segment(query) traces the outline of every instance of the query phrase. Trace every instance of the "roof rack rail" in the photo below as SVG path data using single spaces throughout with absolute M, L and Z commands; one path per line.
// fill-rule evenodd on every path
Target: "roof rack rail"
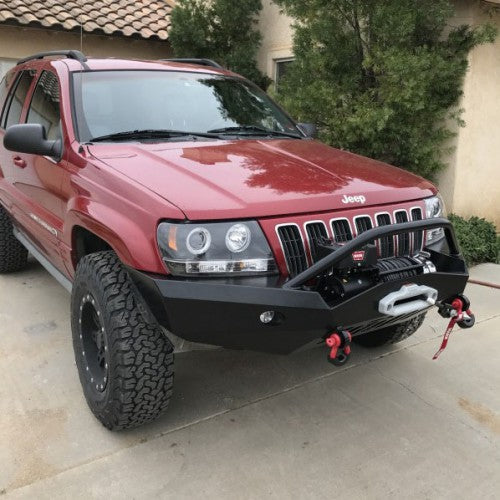
M 210 59 L 198 58 L 169 58 L 167 59 L 160 59 L 160 61 L 174 62 L 199 65 L 211 67 L 219 69 L 225 69 L 220 64 Z
M 77 50 L 58 50 L 54 51 L 50 51 L 37 53 L 17 61 L 17 65 L 22 64 L 31 60 L 42 59 L 46 57 L 55 56 L 62 56 L 79 61 L 83 65 L 81 66 L 87 67 L 86 63 L 87 59 L 85 55 L 81 52 Z

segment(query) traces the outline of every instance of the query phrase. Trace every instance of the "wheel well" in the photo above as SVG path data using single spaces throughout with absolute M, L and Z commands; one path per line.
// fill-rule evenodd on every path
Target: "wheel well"
M 84 228 L 76 225 L 73 230 L 73 259 L 75 268 L 81 258 L 87 255 L 101 251 L 112 250 L 111 246 L 108 243 L 98 236 Z

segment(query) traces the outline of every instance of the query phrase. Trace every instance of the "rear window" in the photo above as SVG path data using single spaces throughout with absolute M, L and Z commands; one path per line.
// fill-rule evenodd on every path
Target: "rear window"
M 13 81 L 16 76 L 16 72 L 13 71 L 6 74 L 2 79 L 0 83 L 0 124 L 3 124 L 4 120 L 3 121 L 4 110 L 7 106 L 6 105 L 7 97 L 9 89 Z
M 4 102 L 8 92 L 7 80 L 6 76 L 4 76 L 0 83 L 0 114 L 2 114 Z
M 20 123 L 19 122 L 23 106 L 28 92 L 35 75 L 35 71 L 31 70 L 21 72 L 14 86 L 14 93 L 11 92 L 7 103 L 4 110 L 4 115 L 2 118 L 2 124 L 3 128 L 7 128 L 11 125 Z
M 27 117 L 27 123 L 39 123 L 45 127 L 47 138 L 51 140 L 55 140 L 61 137 L 60 116 L 59 102 L 60 98 L 59 84 L 56 76 L 52 72 L 44 71 L 41 75 L 37 83 L 31 102 Z

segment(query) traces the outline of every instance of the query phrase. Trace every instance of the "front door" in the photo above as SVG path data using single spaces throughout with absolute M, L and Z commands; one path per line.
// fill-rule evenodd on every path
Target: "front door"
M 10 179 L 15 197 L 15 217 L 26 231 L 27 235 L 32 241 L 48 258 L 58 269 L 63 270 L 59 248 L 59 243 L 63 222 L 62 216 L 63 206 L 61 199 L 62 172 L 59 163 L 59 159 L 44 156 L 21 153 L 13 153 Z M 59 83 L 56 75 L 50 71 L 45 70 L 40 73 L 33 92 L 27 96 L 29 103 L 21 118 L 27 123 L 39 123 L 45 127 L 48 139 L 55 140 L 62 138 L 59 107 L 60 95 Z

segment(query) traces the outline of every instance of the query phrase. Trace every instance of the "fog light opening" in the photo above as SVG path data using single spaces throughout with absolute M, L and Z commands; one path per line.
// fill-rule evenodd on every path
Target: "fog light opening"
M 262 324 L 272 326 L 282 325 L 285 320 L 285 316 L 281 313 L 277 311 L 269 310 L 271 311 L 265 311 L 261 313 L 259 317 Z
M 264 324 L 268 324 L 272 323 L 275 318 L 276 314 L 275 311 L 264 311 L 260 316 L 260 321 Z

